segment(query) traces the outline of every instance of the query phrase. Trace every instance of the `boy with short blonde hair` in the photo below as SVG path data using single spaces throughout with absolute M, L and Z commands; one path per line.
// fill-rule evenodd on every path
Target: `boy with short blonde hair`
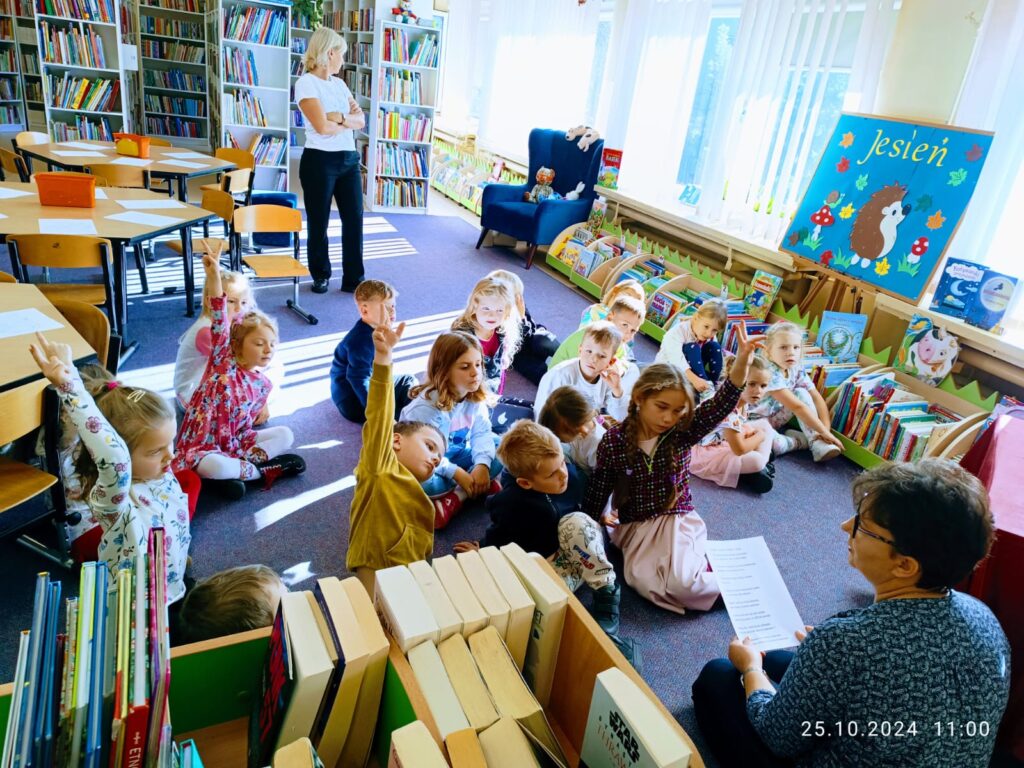
M 187 592 L 177 616 L 176 639 L 181 643 L 191 643 L 269 626 L 273 623 L 282 594 L 289 591 L 276 572 L 264 565 L 246 565 L 219 572 L 198 582 Z
M 636 362 L 632 349 L 633 341 L 646 316 L 646 308 L 643 301 L 630 294 L 623 294 L 613 300 L 603 321 L 608 321 L 617 328 L 622 337 L 614 357 L 614 364 L 620 375 L 624 375 L 630 363 Z M 601 321 L 595 320 L 582 325 L 562 343 L 550 360 L 548 366 L 549 371 L 560 363 L 579 355 L 579 349 L 587 329 L 595 323 Z

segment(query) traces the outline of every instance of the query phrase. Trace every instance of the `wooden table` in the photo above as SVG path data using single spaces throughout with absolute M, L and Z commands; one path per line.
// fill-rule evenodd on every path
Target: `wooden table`
M 139 211 L 174 218 L 174 223 L 144 224 L 112 220 L 106 216 L 128 212 L 117 200 L 142 200 L 167 201 L 168 197 L 147 190 L 119 188 L 107 188 L 96 191 L 104 193 L 106 199 L 97 198 L 95 208 L 82 208 L 41 206 L 34 183 L 1 183 L 0 195 L 4 189 L 22 191 L 31 194 L 9 198 L 0 197 L 0 236 L 31 234 L 40 234 L 39 219 L 67 219 L 91 221 L 95 227 L 97 236 L 111 240 L 114 251 L 114 317 L 111 324 L 124 340 L 126 345 L 122 360 L 134 349 L 134 344 L 128 344 L 126 329 L 127 299 L 126 248 L 178 230 L 181 238 L 186 298 L 186 316 L 194 317 L 194 277 L 191 241 L 189 226 L 215 218 L 214 214 L 198 207 L 180 203 L 180 207 Z
M 144 167 L 153 178 L 177 179 L 178 199 L 187 203 L 187 179 L 228 171 L 237 167 L 234 163 L 208 155 L 177 147 L 151 146 L 149 152 L 149 164 Z M 83 140 L 79 141 L 42 144 L 19 147 L 20 151 L 33 158 L 66 170 L 80 170 L 94 164 L 110 163 L 122 157 L 114 152 L 114 143 L 108 142 Z M 103 157 L 83 157 L 72 154 L 83 151 L 95 151 L 103 153 Z M 195 168 L 170 165 L 175 162 L 195 163 L 203 166 Z M 188 153 L 202 156 L 177 158 L 173 155 Z M 84 150 L 84 145 L 89 145 L 91 150 Z M 83 146 L 68 146 L 69 143 Z
M 95 352 L 36 286 L 29 284 L 0 284 L 0 323 L 4 322 L 2 313 L 18 310 L 35 309 L 61 325 L 58 329 L 44 331 L 47 338 L 53 341 L 67 343 L 72 347 L 73 361 L 77 364 L 93 356 Z M 0 368 L 0 393 L 42 379 L 42 374 L 28 350 L 28 345 L 36 340 L 33 334 L 0 337 L 0 360 L 4 361 Z

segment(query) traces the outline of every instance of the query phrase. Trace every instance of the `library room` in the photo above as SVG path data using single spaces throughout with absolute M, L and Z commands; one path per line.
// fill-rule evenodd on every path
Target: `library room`
M 1024 4 L 1018 0 L 0 0 L 0 468 L 0 768 L 1024 768 L 1024 259 L 1014 222 L 1024 209 Z

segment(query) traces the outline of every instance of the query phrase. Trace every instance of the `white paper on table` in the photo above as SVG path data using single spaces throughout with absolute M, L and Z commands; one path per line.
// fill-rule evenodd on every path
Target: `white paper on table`
M 65 327 L 60 323 L 54 320 L 35 308 L 19 309 L 0 313 L 0 338 L 6 338 L 30 334 L 40 331 L 46 331 Z
M 27 196 L 35 194 L 35 192 L 31 191 L 9 188 L 0 186 L 0 199 L 6 199 Z
M 797 646 L 796 631 L 804 632 L 804 625 L 763 536 L 744 539 L 706 542 L 707 553 L 737 638 L 749 637 L 761 652 Z
M 169 198 L 162 198 L 158 199 L 122 200 L 115 201 L 125 209 L 134 210 L 145 210 L 169 208 L 185 208 L 184 204 L 177 200 Z
M 109 215 L 104 218 L 111 220 L 150 226 L 169 226 L 180 222 L 182 219 L 167 216 L 145 213 L 138 211 L 127 211 L 127 212 Z
M 57 146 L 69 147 L 78 149 L 99 150 L 110 149 L 107 147 L 102 147 L 97 145 L 84 142 L 74 141 L 69 141 L 65 142 L 59 142 Z
M 38 219 L 39 234 L 67 235 L 96 235 L 97 231 L 94 222 L 90 219 Z
M 160 160 L 157 164 L 170 166 L 195 169 L 209 167 L 205 164 L 184 160 Z
M 201 159 L 208 158 L 208 156 L 196 152 L 188 151 L 180 151 L 178 152 L 167 152 L 163 153 L 165 157 L 177 158 L 180 159 L 188 159 L 192 158 Z
M 103 152 L 91 150 L 74 150 L 68 151 L 52 150 L 51 154 L 61 157 L 73 158 L 82 157 L 86 157 L 103 158 L 108 157 Z
M 108 199 L 105 191 L 101 188 L 97 188 L 93 191 L 95 191 L 95 199 L 104 199 L 102 200 Z
M 133 166 L 144 167 L 150 165 L 153 161 L 149 159 L 144 159 L 129 157 L 119 157 L 118 159 L 110 161 L 110 164 L 126 165 Z
M 7 214 L 4 214 L 0 213 L 0 219 L 4 219 L 8 218 Z

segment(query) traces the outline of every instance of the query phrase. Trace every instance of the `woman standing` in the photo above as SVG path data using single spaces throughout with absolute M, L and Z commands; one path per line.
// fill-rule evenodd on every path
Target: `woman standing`
M 306 136 L 299 172 L 307 218 L 307 248 L 309 268 L 313 279 L 313 293 L 326 293 L 331 275 L 327 231 L 332 199 L 336 201 L 342 221 L 342 291 L 353 292 L 364 276 L 362 256 L 362 223 L 363 201 L 360 165 L 353 132 L 365 126 L 364 114 L 344 81 L 336 76 L 342 66 L 347 45 L 341 36 L 326 27 L 319 27 L 310 38 L 304 60 L 305 72 L 294 84 L 294 98 L 304 117 Z

